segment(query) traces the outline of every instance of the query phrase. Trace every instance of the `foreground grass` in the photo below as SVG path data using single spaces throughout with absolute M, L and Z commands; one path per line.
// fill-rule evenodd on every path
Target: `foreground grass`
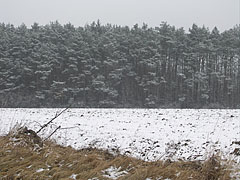
M 105 180 L 109 179 L 130 180 L 160 179 L 183 180 L 189 179 L 200 180 L 226 180 L 231 179 L 229 168 L 224 165 L 218 157 L 210 157 L 206 162 L 194 161 L 187 162 L 181 161 L 176 162 L 166 161 L 147 162 L 132 158 L 120 155 L 114 156 L 106 151 L 91 149 L 76 150 L 70 147 L 64 147 L 50 141 L 43 142 L 36 134 L 35 132 L 23 128 L 15 132 L 10 133 L 6 136 L 0 137 L 0 179 L 6 180 L 17 179 L 31 180 L 62 179 L 79 179 L 83 180 L 94 179 Z M 115 177 L 111 176 L 114 170 L 115 172 Z M 111 167 L 112 171 L 107 170 Z

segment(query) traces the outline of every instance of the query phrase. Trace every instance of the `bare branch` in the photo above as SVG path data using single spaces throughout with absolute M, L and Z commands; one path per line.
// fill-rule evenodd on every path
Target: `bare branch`
M 56 113 L 55 117 L 53 117 L 50 121 L 45 124 L 36 132 L 37 134 L 43 129 L 49 125 L 49 124 L 53 122 L 53 120 L 54 120 L 59 117 L 62 113 L 69 109 L 69 107 L 68 107 L 63 110 L 58 114 Z
M 61 128 L 61 126 L 58 126 L 48 137 L 43 141 L 45 141 L 51 137 L 57 130 Z

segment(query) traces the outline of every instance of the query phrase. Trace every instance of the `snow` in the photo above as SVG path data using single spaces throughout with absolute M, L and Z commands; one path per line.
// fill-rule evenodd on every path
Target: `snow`
M 32 165 L 30 165 L 25 168 L 29 168 L 28 169 L 32 167 Z
M 125 175 L 129 173 L 125 171 L 120 171 L 121 169 L 121 167 L 117 168 L 112 166 L 102 171 L 103 172 L 103 176 L 114 180 L 119 178 L 120 177 Z
M 36 170 L 37 173 L 44 171 L 44 169 L 42 168 L 38 168 L 40 169 Z
M 213 152 L 221 152 L 223 156 L 229 156 L 239 162 L 240 157 L 231 154 L 236 148 L 240 148 L 239 142 L 240 140 L 240 110 L 230 110 L 190 109 L 110 109 L 68 109 L 43 131 L 39 134 L 44 137 L 48 137 L 58 126 L 62 127 L 50 138 L 54 138 L 58 143 L 66 146 L 70 145 L 77 149 L 91 146 L 99 148 L 107 149 L 113 152 L 120 151 L 120 153 L 139 158 L 147 161 L 152 160 L 167 159 L 202 160 L 207 158 Z M 2 108 L 0 111 L 0 135 L 6 134 L 10 130 L 17 124 L 25 125 L 36 131 L 40 129 L 41 125 L 45 124 L 63 109 L 14 109 Z
M 77 175 L 76 174 L 72 174 L 69 178 L 76 180 Z

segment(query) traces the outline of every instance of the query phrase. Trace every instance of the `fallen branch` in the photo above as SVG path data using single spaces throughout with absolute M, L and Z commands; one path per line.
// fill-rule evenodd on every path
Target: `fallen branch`
M 57 130 L 61 128 L 61 126 L 58 126 L 48 137 L 43 141 L 45 141 L 51 137 Z
M 69 109 L 69 107 L 68 107 L 63 110 L 58 114 L 56 113 L 55 117 L 50 120 L 50 121 L 45 124 L 36 132 L 37 134 L 43 129 L 49 125 L 49 124 L 53 122 L 53 120 L 54 120 L 59 117 L 62 113 Z

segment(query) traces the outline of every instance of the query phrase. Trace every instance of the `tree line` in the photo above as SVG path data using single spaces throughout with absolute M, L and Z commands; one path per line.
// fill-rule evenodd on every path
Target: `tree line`
M 174 108 L 240 108 L 240 27 L 238 26 L 220 33 L 216 26 L 211 31 L 205 27 L 199 27 L 194 23 L 187 33 L 181 28 L 176 28 L 163 21 L 158 27 L 148 27 L 146 23 L 140 26 L 137 24 L 132 27 L 108 24 L 102 25 L 99 21 L 80 27 L 75 27 L 70 23 L 62 25 L 57 21 L 43 26 L 35 23 L 30 28 L 23 24 L 17 27 L 10 24 L 0 23 L 0 107 L 59 107 L 71 105 L 75 107 L 116 107 L 157 108 L 161 107 Z

